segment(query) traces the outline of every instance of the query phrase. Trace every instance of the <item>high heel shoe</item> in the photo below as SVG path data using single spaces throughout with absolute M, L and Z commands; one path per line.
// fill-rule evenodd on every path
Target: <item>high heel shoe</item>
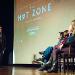
M 57 62 L 55 61 L 52 66 L 50 70 L 49 68 L 47 71 L 48 73 L 55 72 L 55 73 L 58 72 L 57 66 Z

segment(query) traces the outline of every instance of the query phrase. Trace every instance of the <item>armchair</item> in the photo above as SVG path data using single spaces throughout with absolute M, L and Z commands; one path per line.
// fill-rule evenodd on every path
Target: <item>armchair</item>
M 75 41 L 71 42 L 73 43 L 67 44 L 65 45 L 57 55 L 58 63 L 58 67 L 60 71 L 62 70 L 62 66 L 63 66 L 63 70 L 65 73 L 66 70 L 70 70 L 74 71 L 75 69 Z

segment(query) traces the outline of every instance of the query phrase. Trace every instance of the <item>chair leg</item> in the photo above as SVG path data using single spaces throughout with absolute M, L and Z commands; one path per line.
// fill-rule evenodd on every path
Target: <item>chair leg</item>
M 59 55 L 59 70 L 61 73 L 61 55 Z
M 59 71 L 59 59 L 57 54 L 57 67 Z
M 63 56 L 63 68 L 64 66 L 63 70 L 64 68 L 64 74 L 65 72 L 65 67 L 66 69 L 65 64 L 65 56 Z
M 67 66 L 67 72 L 69 69 L 69 57 L 67 57 L 67 64 L 66 62 Z
M 57 64 L 58 72 L 61 72 L 61 55 L 57 53 L 56 57 L 57 55 L 56 59 L 57 57 Z
M 73 60 L 72 62 L 73 68 L 72 66 L 73 69 L 73 73 L 74 71 L 74 57 L 71 59 Z

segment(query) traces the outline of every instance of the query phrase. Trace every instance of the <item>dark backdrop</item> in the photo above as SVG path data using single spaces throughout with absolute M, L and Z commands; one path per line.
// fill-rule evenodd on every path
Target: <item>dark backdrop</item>
M 13 21 L 14 16 L 14 6 L 13 8 L 14 4 L 14 0 L 0 0 L 0 19 L 2 24 L 3 30 L 4 35 L 5 33 L 6 41 L 6 48 L 3 58 L 3 65 L 5 65 L 12 64 L 13 56 L 12 52 L 13 54 L 13 33 L 14 29 L 13 31 L 14 26 L 13 28 L 14 24 L 14 21 L 13 23 L 14 20 Z

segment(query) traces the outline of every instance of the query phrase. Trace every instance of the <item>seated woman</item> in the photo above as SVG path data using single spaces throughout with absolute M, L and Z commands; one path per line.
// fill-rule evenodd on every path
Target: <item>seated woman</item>
M 61 49 L 62 51 L 62 49 L 64 46 L 64 44 L 70 43 L 74 41 L 75 39 L 75 21 L 74 19 L 69 27 L 68 31 L 68 35 L 66 35 L 62 42 L 62 43 L 59 47 L 61 48 L 57 49 L 54 49 L 52 53 L 53 63 L 50 69 L 48 69 L 48 72 L 57 72 L 57 54 Z M 67 50 L 63 52 L 68 52 L 68 50 Z M 64 34 L 65 36 L 65 33 Z

